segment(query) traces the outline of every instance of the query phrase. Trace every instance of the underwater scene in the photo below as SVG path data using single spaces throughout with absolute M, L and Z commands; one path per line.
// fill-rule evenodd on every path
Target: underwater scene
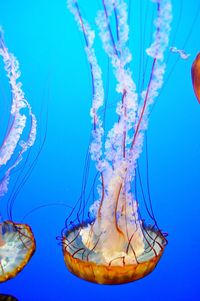
M 34 301 L 73 300 L 136 300 L 189 301 L 198 300 L 200 294 L 199 281 L 199 263 L 200 237 L 199 233 L 200 197 L 199 172 L 200 168 L 200 4 L 199 0 L 79 0 L 49 1 L 43 0 L 27 1 L 1 0 L 0 5 L 0 300 Z

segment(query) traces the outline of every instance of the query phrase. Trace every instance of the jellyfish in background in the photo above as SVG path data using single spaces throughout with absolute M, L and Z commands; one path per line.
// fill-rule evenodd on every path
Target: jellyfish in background
M 10 295 L 4 295 L 0 294 L 0 301 L 17 301 L 19 300 L 14 297 Z
M 74 16 L 79 28 L 83 33 L 86 44 L 85 48 L 92 75 L 92 85 L 93 99 L 90 113 L 92 120 L 92 141 L 90 145 L 90 156 L 96 163 L 100 183 L 97 188 L 99 197 L 92 205 L 89 210 L 89 220 L 84 220 L 84 213 L 87 201 L 84 197 L 74 209 L 66 221 L 66 226 L 62 233 L 62 243 L 65 263 L 70 271 L 76 275 L 89 281 L 105 284 L 113 284 L 129 282 L 143 277 L 153 271 L 163 253 L 167 241 L 165 236 L 159 228 L 152 211 L 149 212 L 154 224 L 152 227 L 146 226 L 141 218 L 135 191 L 132 184 L 135 180 L 138 159 L 142 151 L 145 133 L 147 129 L 150 109 L 161 89 L 166 66 L 164 60 L 164 54 L 168 45 L 172 15 L 171 0 L 153 0 L 156 10 L 157 16 L 154 23 L 155 29 L 151 46 L 145 52 L 150 57 L 152 63 L 147 86 L 140 95 L 137 90 L 129 65 L 132 59 L 131 53 L 128 46 L 129 37 L 128 8 L 125 0 L 102 0 L 102 10 L 98 11 L 96 21 L 104 50 L 110 60 L 117 83 L 116 90 L 120 97 L 120 101 L 116 104 L 117 121 L 106 135 L 104 128 L 104 123 L 101 117 L 100 110 L 105 104 L 104 89 L 102 77 L 102 71 L 99 65 L 95 54 L 94 43 L 95 33 L 91 28 L 88 22 L 83 18 L 77 0 L 68 0 L 68 8 Z M 78 207 L 76 219 L 68 221 Z M 116 32 L 114 32 L 111 24 L 114 17 L 116 25 Z
M 195 94 L 199 103 L 200 103 L 200 54 L 199 52 L 195 59 L 193 63 L 191 71 L 193 87 Z
M 12 96 L 12 102 L 10 115 L 5 137 L 0 140 L 3 140 L 0 146 L 0 199 L 1 205 L 4 201 L 4 197 L 8 190 L 9 181 L 13 170 L 16 168 L 23 158 L 23 154 L 34 144 L 36 137 L 36 119 L 33 113 L 30 105 L 27 101 L 21 88 L 22 84 L 18 80 L 20 76 L 19 64 L 16 58 L 7 50 L 5 43 L 2 29 L 0 29 L 0 56 L 2 57 L 9 82 Z M 20 272 L 29 261 L 35 250 L 35 240 L 31 229 L 28 225 L 15 223 L 12 219 L 4 221 L 0 215 L 0 283 L 16 276 L 18 272 Z M 28 132 L 24 133 L 28 126 L 29 126 Z M 26 124 L 30 119 L 30 125 Z M 22 141 L 22 135 L 26 136 Z

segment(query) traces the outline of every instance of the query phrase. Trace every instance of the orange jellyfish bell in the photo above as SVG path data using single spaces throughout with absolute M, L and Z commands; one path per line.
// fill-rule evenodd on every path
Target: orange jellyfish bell
M 192 77 L 193 88 L 198 101 L 200 104 L 200 54 L 199 52 L 195 59 L 193 63 L 191 71 Z
M 120 284 L 134 281 L 144 277 L 153 271 L 160 259 L 164 251 L 166 244 L 166 240 L 161 232 L 151 228 L 145 228 L 144 230 L 146 234 L 145 239 L 145 250 L 138 257 L 132 258 L 132 262 L 128 263 L 125 262 L 126 258 L 125 253 L 124 256 L 117 257 L 107 263 L 103 257 L 101 250 L 95 251 L 96 244 L 92 249 L 88 249 L 82 242 L 80 233 L 84 231 L 89 226 L 94 226 L 94 224 L 89 224 L 76 226 L 70 231 L 65 233 L 63 237 L 63 251 L 65 263 L 70 271 L 77 276 L 88 281 L 101 284 Z
M 0 283 L 8 280 L 16 276 L 25 266 L 28 262 L 32 256 L 35 250 L 35 240 L 31 229 L 28 225 L 24 224 L 20 224 L 14 223 L 10 221 L 6 221 L 0 224 Z

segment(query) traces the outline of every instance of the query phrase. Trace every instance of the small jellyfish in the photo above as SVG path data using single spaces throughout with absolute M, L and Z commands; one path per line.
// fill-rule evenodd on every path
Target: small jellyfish
M 192 80 L 193 86 L 194 91 L 198 101 L 200 104 L 200 54 L 199 52 L 195 59 L 192 66 L 191 71 Z
M 152 220 L 152 226 L 148 226 L 144 223 L 140 213 L 135 186 L 138 162 L 142 149 L 147 128 L 151 105 L 153 104 L 163 84 L 163 78 L 166 66 L 164 58 L 165 51 L 168 45 L 172 17 L 170 0 L 151 0 L 156 10 L 156 18 L 152 44 L 145 50 L 150 63 L 150 76 L 139 94 L 130 67 L 132 56 L 129 47 L 128 7 L 125 0 L 102 0 L 102 10 L 98 11 L 96 21 L 103 48 L 110 61 L 116 81 L 116 90 L 118 97 L 116 108 L 117 119 L 112 128 L 106 131 L 104 125 L 104 116 L 99 113 L 104 105 L 106 110 L 104 86 L 101 68 L 96 55 L 94 46 L 95 32 L 82 16 L 77 0 L 68 0 L 68 7 L 74 16 L 80 30 L 83 34 L 86 45 L 85 49 L 91 72 L 92 84 L 92 107 L 90 113 L 92 121 L 92 140 L 90 144 L 90 151 L 91 159 L 96 162 L 97 175 L 90 191 L 94 190 L 96 180 L 100 180 L 97 186 L 98 197 L 93 198 L 94 204 L 90 207 L 88 217 L 84 216 L 90 198 L 86 196 L 86 186 L 84 181 L 80 199 L 66 220 L 65 227 L 62 232 L 62 241 L 64 260 L 69 270 L 76 275 L 89 281 L 104 284 L 116 284 L 130 282 L 141 278 L 153 271 L 164 251 L 167 242 L 164 234 L 159 228 L 151 206 L 148 212 Z M 83 178 L 88 176 L 88 164 Z
M 8 50 L 5 44 L 2 28 L 0 29 L 0 55 L 3 60 L 6 73 L 9 80 L 12 98 L 12 102 L 8 124 L 6 130 L 6 135 L 1 137 L 0 154 L 0 204 L 3 204 L 5 199 L 4 197 L 7 192 L 11 175 L 13 171 L 23 159 L 23 154 L 34 144 L 36 137 L 36 119 L 33 113 L 30 105 L 26 99 L 21 88 L 22 84 L 18 80 L 20 76 L 19 64 L 16 58 Z M 10 213 L 10 220 L 5 220 L 0 216 L 0 282 L 4 282 L 11 278 L 15 277 L 26 265 L 35 251 L 35 240 L 31 228 L 25 224 L 20 224 L 13 221 L 11 211 Z M 22 134 L 24 138 L 22 141 Z

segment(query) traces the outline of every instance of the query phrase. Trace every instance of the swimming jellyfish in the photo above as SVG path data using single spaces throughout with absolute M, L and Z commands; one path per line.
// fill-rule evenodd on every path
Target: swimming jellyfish
M 128 6 L 124 0 L 102 0 L 102 10 L 97 12 L 96 22 L 103 48 L 110 61 L 116 81 L 116 91 L 120 100 L 116 105 L 117 120 L 107 134 L 104 128 L 104 121 L 102 115 L 102 107 L 106 108 L 102 71 L 97 59 L 94 46 L 95 32 L 91 28 L 88 22 L 83 18 L 77 0 L 68 0 L 68 8 L 74 16 L 79 29 L 83 34 L 86 45 L 85 49 L 91 71 L 93 100 L 90 113 L 92 121 L 92 140 L 90 146 L 90 156 L 96 163 L 97 174 L 99 181 L 97 188 L 99 197 L 94 202 L 89 210 L 88 219 L 83 219 L 88 200 L 83 195 L 66 221 L 66 225 L 62 233 L 62 244 L 65 263 L 70 271 L 76 275 L 89 281 L 105 284 L 112 284 L 130 282 L 141 278 L 153 271 L 162 255 L 167 242 L 164 234 L 158 227 L 153 212 L 149 212 L 154 222 L 154 226 L 146 226 L 140 214 L 134 183 L 138 166 L 137 161 L 141 154 L 144 141 L 144 136 L 148 126 L 150 108 L 156 99 L 163 84 L 163 79 L 166 67 L 164 56 L 165 51 L 168 47 L 172 16 L 171 0 L 152 0 L 156 10 L 155 26 L 152 43 L 146 52 L 151 62 L 151 66 L 148 83 L 141 94 L 137 92 L 137 88 L 130 69 L 130 64 L 132 57 L 129 46 Z M 77 207 L 76 218 L 68 222 Z M 116 22 L 115 31 L 113 31 L 113 22 Z
M 26 99 L 23 91 L 21 82 L 18 80 L 20 76 L 19 65 L 18 60 L 8 50 L 5 43 L 2 29 L 0 29 L 0 56 L 2 57 L 5 69 L 9 82 L 12 98 L 12 102 L 8 125 L 6 131 L 6 136 L 1 138 L 0 153 L 0 202 L 3 203 L 5 194 L 8 192 L 8 188 L 10 177 L 14 168 L 16 168 L 23 158 L 23 154 L 34 144 L 36 137 L 36 119 L 33 113 L 30 105 Z M 28 262 L 32 256 L 35 250 L 35 240 L 31 229 L 28 225 L 16 223 L 12 220 L 13 219 L 4 221 L 0 215 L 0 282 L 4 282 L 11 278 L 15 277 L 24 267 Z M 23 133 L 25 138 L 22 140 Z
M 193 87 L 195 94 L 199 103 L 200 103 L 200 52 L 196 57 L 193 63 L 191 71 Z

